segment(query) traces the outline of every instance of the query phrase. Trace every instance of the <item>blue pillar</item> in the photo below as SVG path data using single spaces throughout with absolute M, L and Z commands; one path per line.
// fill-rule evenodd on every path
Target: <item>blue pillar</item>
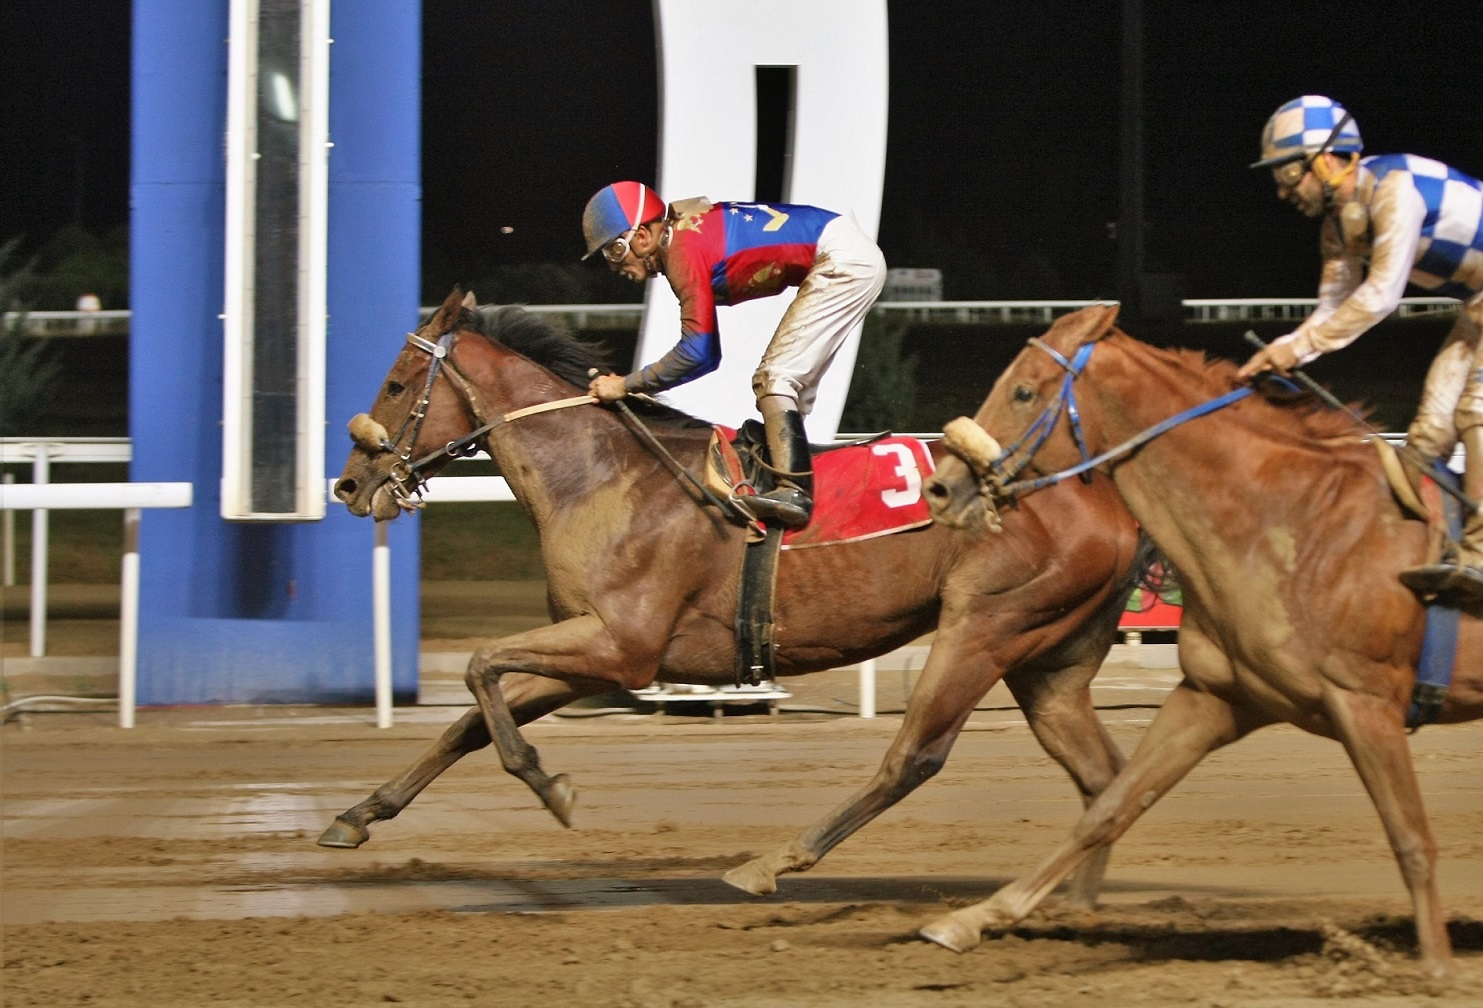
M 224 271 L 225 162 L 228 0 L 134 0 L 132 102 L 130 428 L 133 445 L 132 479 L 193 482 L 195 505 L 189 510 L 145 512 L 141 527 L 139 702 L 146 705 L 299 702 L 369 702 L 374 698 L 371 579 L 373 526 L 332 501 L 323 521 L 297 524 L 242 524 L 220 518 Z M 358 0 L 333 5 L 331 61 L 326 459 L 335 476 L 350 446 L 343 421 L 369 407 L 417 312 L 420 215 L 420 1 Z M 404 516 L 391 526 L 393 685 L 399 703 L 415 698 L 419 626 L 417 521 Z

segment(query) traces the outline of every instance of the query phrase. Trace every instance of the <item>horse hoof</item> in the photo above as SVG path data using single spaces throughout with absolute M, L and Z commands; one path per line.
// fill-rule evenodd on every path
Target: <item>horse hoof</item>
M 960 953 L 966 952 L 977 946 L 981 940 L 981 933 L 978 928 L 969 926 L 951 914 L 943 917 L 920 929 L 919 934 L 926 939 L 952 951 Z
M 762 864 L 762 859 L 754 859 L 723 874 L 723 881 L 740 890 L 756 895 L 767 895 L 777 892 L 776 875 Z
M 350 849 L 356 848 L 371 838 L 369 832 L 364 826 L 351 823 L 338 816 L 318 839 L 317 844 L 324 847 Z
M 552 777 L 542 795 L 543 801 L 548 809 L 559 821 L 564 826 L 569 828 L 572 824 L 572 814 L 576 799 L 576 790 L 565 773 Z

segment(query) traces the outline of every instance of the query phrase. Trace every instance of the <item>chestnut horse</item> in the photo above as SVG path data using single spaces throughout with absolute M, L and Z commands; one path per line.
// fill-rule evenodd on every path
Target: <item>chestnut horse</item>
M 352 848 L 369 839 L 368 824 L 395 816 L 430 782 L 465 754 L 493 743 L 505 768 L 528 784 L 562 823 L 569 826 L 574 793 L 564 776 L 549 777 L 517 728 L 581 697 L 662 682 L 724 684 L 734 680 L 734 621 L 745 530 L 696 497 L 635 425 L 641 423 L 680 466 L 699 474 L 712 427 L 653 401 L 631 400 L 631 413 L 585 399 L 588 369 L 602 366 L 599 348 L 518 307 L 480 308 L 456 289 L 396 359 L 370 413 L 351 420 L 354 447 L 334 491 L 353 513 L 387 521 L 411 506 L 417 485 L 474 434 L 494 459 L 538 530 L 553 624 L 497 640 L 474 652 L 465 679 L 477 702 L 411 768 L 338 817 L 318 842 Z M 1109 482 L 1099 477 L 1091 485 L 1047 494 L 1005 523 L 1004 534 L 989 541 L 934 525 L 865 541 L 782 552 L 775 582 L 776 674 L 788 676 L 829 669 L 881 655 L 936 628 L 935 638 L 896 739 L 870 784 L 790 843 L 729 873 L 726 881 L 755 894 L 775 891 L 777 873 L 806 870 L 834 846 L 937 772 L 977 702 L 1002 677 L 1043 746 L 1068 772 L 1085 800 L 1103 790 L 1123 759 L 1094 714 L 1088 686 L 1114 640 L 1120 612 L 1149 551 Z M 1094 900 L 1103 864 L 1093 864 L 1072 888 L 1084 902 Z
M 924 927 L 923 935 L 959 952 L 978 943 L 984 929 L 1002 929 L 1025 917 L 1080 862 L 1112 842 L 1208 753 L 1268 724 L 1286 722 L 1343 744 L 1380 815 L 1414 905 L 1422 966 L 1429 977 L 1450 977 L 1451 955 L 1434 873 L 1436 850 L 1409 753 L 1406 724 L 1424 631 L 1424 609 L 1396 575 L 1421 560 L 1427 544 L 1424 523 L 1405 519 L 1391 497 L 1378 455 L 1346 412 L 1322 412 L 1309 396 L 1277 402 L 1237 383 L 1234 365 L 1189 351 L 1161 351 L 1115 329 L 1116 306 L 1095 306 L 1064 317 L 1016 357 L 972 421 L 950 422 L 946 441 L 960 458 L 946 460 L 927 485 L 934 516 L 954 528 L 979 527 L 1010 499 L 1028 507 L 1036 497 L 1024 495 L 1107 453 L 1106 468 L 1130 510 L 1179 574 L 1184 608 L 1178 648 L 1184 680 L 1171 692 L 1124 769 L 1085 812 L 1069 839 L 1030 873 L 981 902 Z M 1457 723 L 1483 715 L 1483 635 L 1475 615 L 1463 614 L 1454 681 L 1437 720 Z M 1179 424 L 1164 423 L 1224 396 L 1237 401 Z

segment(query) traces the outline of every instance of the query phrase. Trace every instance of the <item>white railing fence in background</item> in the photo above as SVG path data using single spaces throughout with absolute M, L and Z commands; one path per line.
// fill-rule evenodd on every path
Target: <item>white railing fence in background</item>
M 883 313 L 904 313 L 915 320 L 959 324 L 1049 323 L 1058 315 L 1097 302 L 1083 299 L 1055 300 L 879 301 L 873 310 Z M 1300 320 L 1313 312 L 1317 302 L 1315 298 L 1192 298 L 1181 301 L 1185 322 Z M 131 319 L 128 309 L 95 312 L 55 311 L 24 313 L 23 330 L 30 336 L 127 336 Z M 525 305 L 532 313 L 560 315 L 575 329 L 633 329 L 643 310 L 642 303 Z M 1456 299 L 1437 297 L 1403 298 L 1395 314 L 1403 318 L 1456 312 L 1459 303 Z M 423 321 L 432 315 L 434 306 L 419 309 Z M 6 312 L 4 324 L 11 324 L 16 315 Z
M 1 492 L 10 500 L 13 492 L 49 484 L 51 463 L 128 463 L 131 459 L 131 443 L 129 438 L 0 438 L 0 464 L 32 464 L 32 485 L 13 484 L 13 474 L 7 473 Z M 32 514 L 30 636 L 30 655 L 37 658 L 45 655 L 49 542 L 49 507 L 35 506 Z M 0 533 L 3 537 L 4 585 L 8 588 L 14 584 L 14 520 L 12 508 L 6 507 Z M 84 507 L 65 504 L 61 507 Z
M 124 512 L 124 539 L 120 588 L 119 725 L 124 728 L 134 727 L 137 678 L 137 641 L 139 601 L 139 556 L 138 533 L 141 509 L 158 507 L 183 508 L 191 506 L 193 490 L 191 483 L 52 483 L 42 482 L 30 484 L 6 484 L 0 488 L 0 510 L 27 510 L 42 513 L 52 509 L 116 509 Z M 38 610 L 44 627 L 45 609 L 46 543 L 44 537 L 39 540 L 41 558 L 39 599 L 33 582 L 32 617 L 32 650 L 35 657 L 44 651 L 44 634 L 37 633 L 36 624 Z

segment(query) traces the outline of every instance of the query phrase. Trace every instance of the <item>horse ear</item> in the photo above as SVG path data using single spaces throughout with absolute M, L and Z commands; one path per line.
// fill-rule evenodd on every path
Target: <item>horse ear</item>
M 1097 323 L 1096 335 L 1090 338 L 1098 340 L 1106 337 L 1112 333 L 1120 311 L 1120 302 L 1109 302 L 1092 307 L 1099 309 L 1101 317 Z
M 1072 345 L 1079 345 L 1100 340 L 1111 334 L 1119 311 L 1119 305 L 1115 302 L 1104 302 L 1084 307 L 1059 318 L 1051 327 L 1052 331 L 1058 330 L 1067 333 Z
M 469 291 L 463 299 L 462 303 L 462 307 L 471 310 L 477 309 L 478 303 L 474 292 Z
M 464 299 L 464 292 L 456 285 L 425 325 L 439 332 L 448 328 L 452 321 L 457 319 L 461 310 Z

